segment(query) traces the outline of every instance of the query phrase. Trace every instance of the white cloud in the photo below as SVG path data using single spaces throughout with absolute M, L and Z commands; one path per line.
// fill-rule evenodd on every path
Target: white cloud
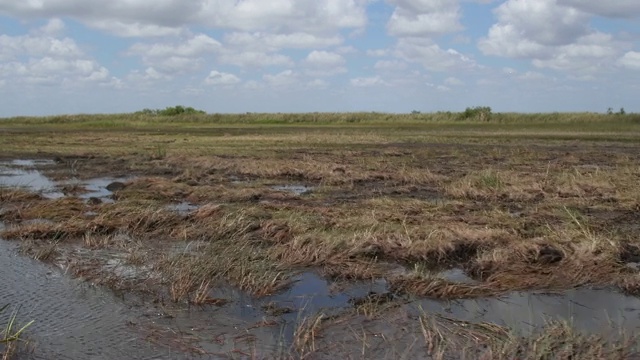
M 52 18 L 54 19 L 51 19 L 43 26 L 37 31 L 43 34 L 51 36 L 59 36 L 64 30 L 66 26 L 65 25 L 63 21 L 57 18 Z
M 312 33 L 321 33 L 343 28 L 361 28 L 365 26 L 367 21 L 365 7 L 368 2 L 367 0 L 274 0 L 270 1 L 258 0 L 229 1 L 225 0 L 210 0 L 204 1 L 199 13 L 199 20 L 210 26 L 235 29 L 247 31 L 266 30 L 273 32 L 289 33 L 297 31 Z
M 245 68 L 260 68 L 277 66 L 290 67 L 294 65 L 292 59 L 288 56 L 277 53 L 269 53 L 253 51 L 236 52 L 230 51 L 224 51 L 217 60 L 223 64 L 228 64 Z
M 65 23 L 59 19 L 51 19 L 43 26 L 26 35 L 10 36 L 0 34 L 0 80 L 5 81 L 9 80 L 15 87 L 23 84 L 52 86 L 53 85 L 60 85 L 68 87 L 89 83 L 105 83 L 110 82 L 109 71 L 94 60 L 87 57 L 74 40 L 67 37 L 62 38 L 58 37 L 65 30 Z
M 70 17 L 82 22 L 89 26 L 121 36 L 162 36 L 171 34 L 188 25 L 197 24 L 213 28 L 234 29 L 244 31 L 268 31 L 276 33 L 304 32 L 309 33 L 325 33 L 344 28 L 363 28 L 367 21 L 365 8 L 369 0 L 242 0 L 238 1 L 220 0 L 157 0 L 151 7 L 147 1 L 137 0 L 118 0 L 95 2 L 88 2 L 84 0 L 65 0 L 47 1 L 36 0 L 32 1 L 0 1 L 0 13 L 20 17 Z
M 41 36 L 35 35 L 14 36 L 0 35 L 0 60 L 4 60 L 15 59 L 21 56 L 31 56 L 35 57 L 42 56 L 48 56 L 70 58 L 74 58 L 84 55 L 74 40 L 65 37 L 61 39 L 45 35 Z
M 321 67 L 327 67 L 340 66 L 345 64 L 345 59 L 340 55 L 336 53 L 325 51 L 319 51 L 315 50 L 308 54 L 305 60 L 307 64 L 314 66 Z
M 197 70 L 203 62 L 205 55 L 217 52 L 222 49 L 222 45 L 216 40 L 204 34 L 198 34 L 182 42 L 175 42 L 137 43 L 131 46 L 127 52 L 128 55 L 139 56 L 142 58 L 144 64 L 150 67 L 171 73 L 182 73 Z
M 238 83 L 242 80 L 235 75 L 230 73 L 226 73 L 213 70 L 209 74 L 205 80 L 205 83 L 211 85 L 233 85 Z
M 17 62 L 11 62 L 0 65 L 0 78 L 5 78 L 12 79 L 29 84 L 44 85 L 58 85 L 63 83 L 68 86 L 85 82 L 103 81 L 108 79 L 109 72 L 106 68 L 102 67 L 94 61 L 83 59 L 76 59 L 54 58 L 48 56 L 38 59 L 33 59 L 25 63 Z
M 622 18 L 631 18 L 640 17 L 640 2 L 636 0 L 617 0 L 613 1 L 593 0 L 558 0 L 559 4 L 573 7 L 580 10 L 596 15 L 607 17 Z
M 221 44 L 216 40 L 204 34 L 199 34 L 189 39 L 185 42 L 175 43 L 155 43 L 151 44 L 147 43 L 139 43 L 132 45 L 128 52 L 131 54 L 142 55 L 149 57 L 161 57 L 172 56 L 193 57 L 214 52 L 222 48 Z
M 557 47 L 553 53 L 549 56 L 533 59 L 533 65 L 542 68 L 550 68 L 563 71 L 577 71 L 593 73 L 603 69 L 606 65 L 612 63 L 618 51 L 616 48 L 616 43 L 611 35 L 600 33 L 594 33 L 577 39 L 575 43 Z
M 618 64 L 624 67 L 635 70 L 640 70 L 640 52 L 630 51 L 626 53 L 618 60 Z
M 130 73 L 127 77 L 127 79 L 130 83 L 141 86 L 145 86 L 159 81 L 167 81 L 172 79 L 172 77 L 168 75 L 162 73 L 158 71 L 152 67 L 148 67 L 142 72 L 135 70 Z
M 613 60 L 622 47 L 611 35 L 598 32 L 589 27 L 589 15 L 575 8 L 558 4 L 557 0 L 508 0 L 494 10 L 499 21 L 490 28 L 487 36 L 477 43 L 483 54 L 517 58 L 530 59 L 535 67 L 584 73 L 598 71 L 600 67 Z
M 328 88 L 330 84 L 329 83 L 328 81 L 321 79 L 315 79 L 308 82 L 307 85 L 310 88 L 320 89 L 324 89 Z
M 87 25 L 93 28 L 100 30 L 122 37 L 156 37 L 177 36 L 186 32 L 182 27 L 176 27 L 162 26 L 154 24 L 146 24 L 138 22 L 124 22 L 117 19 L 107 19 L 105 20 L 96 20 L 89 23 Z
M 545 75 L 539 72 L 533 71 L 527 71 L 523 73 L 518 75 L 517 78 L 520 80 L 530 81 L 547 79 Z
M 449 86 L 459 86 L 464 85 L 464 82 L 461 80 L 455 77 L 449 77 L 445 79 L 444 83 Z
M 396 36 L 431 36 L 454 32 L 462 30 L 462 26 L 460 23 L 460 14 L 458 2 L 451 0 L 387 0 L 391 5 L 395 5 L 395 9 L 387 24 L 387 28 L 390 34 Z
M 453 49 L 444 50 L 438 45 L 430 40 L 413 38 L 400 38 L 397 44 L 394 52 L 395 56 L 409 62 L 420 63 L 426 70 L 436 71 L 457 70 L 470 69 L 476 67 L 475 61 Z
M 297 73 L 290 69 L 288 69 L 276 74 L 267 74 L 263 75 L 263 79 L 269 86 L 274 87 L 289 87 L 299 82 L 299 77 Z
M 387 83 L 379 76 L 374 76 L 372 77 L 362 77 L 354 78 L 350 80 L 350 84 L 355 87 L 369 87 L 382 85 L 386 85 Z
M 345 66 L 346 62 L 345 58 L 341 55 L 333 52 L 314 50 L 308 54 L 304 61 L 304 65 L 306 68 L 306 74 L 316 77 L 330 76 L 341 73 L 348 72 Z
M 366 52 L 367 56 L 376 57 L 382 57 L 386 56 L 391 52 L 387 49 L 367 49 Z
M 403 61 L 395 60 L 378 60 L 374 65 L 374 69 L 382 71 L 394 71 L 405 70 L 407 67 L 407 63 Z
M 278 34 L 259 32 L 250 33 L 248 32 L 234 32 L 225 36 L 225 44 L 233 46 L 238 46 L 244 49 L 260 50 L 265 51 L 276 51 L 285 48 L 294 48 L 298 49 L 313 48 L 322 48 L 339 45 L 345 40 L 339 35 L 326 35 L 324 36 L 299 32 L 284 34 Z

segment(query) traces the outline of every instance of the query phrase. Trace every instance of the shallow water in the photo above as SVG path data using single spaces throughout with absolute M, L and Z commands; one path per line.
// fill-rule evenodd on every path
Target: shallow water
M 615 336 L 620 329 L 629 333 L 636 332 L 640 327 L 640 298 L 628 296 L 611 289 L 579 288 L 565 291 L 557 294 L 529 292 L 513 292 L 501 297 L 441 302 L 430 300 L 423 300 L 413 303 L 414 311 L 419 305 L 427 312 L 436 313 L 460 320 L 475 322 L 489 322 L 508 327 L 517 333 L 527 335 L 542 327 L 550 320 L 566 321 L 578 331 L 583 333 Z
M 285 292 L 259 299 L 255 299 L 236 289 L 222 288 L 212 291 L 210 296 L 231 300 L 223 307 L 210 306 L 159 310 L 155 305 L 147 304 L 141 309 L 148 315 L 142 320 L 124 303 L 110 292 L 71 279 L 57 270 L 36 261 L 17 256 L 11 243 L 0 240 L 0 304 L 21 304 L 19 320 L 24 323 L 32 319 L 36 321 L 26 335 L 35 343 L 34 358 L 86 359 L 135 358 L 177 358 L 178 354 L 149 345 L 127 323 L 131 319 L 160 334 L 167 334 L 167 341 L 177 332 L 190 338 L 195 345 L 212 354 L 226 354 L 237 351 L 246 352 L 255 351 L 266 355 L 287 348 L 292 341 L 295 329 L 304 319 L 320 313 L 333 315 L 353 307 L 352 299 L 363 298 L 371 293 L 384 294 L 389 291 L 385 281 L 351 283 L 340 287 L 312 272 L 300 273 Z M 549 320 L 565 320 L 580 332 L 614 336 L 619 329 L 634 333 L 640 326 L 640 299 L 622 294 L 610 289 L 580 288 L 553 294 L 526 292 L 514 292 L 498 298 L 446 301 L 425 299 L 413 301 L 405 306 L 408 312 L 418 316 L 424 312 L 472 322 L 489 322 L 505 326 L 524 336 L 540 328 Z M 19 160 L 0 165 L 0 186 L 23 186 L 52 198 L 65 196 L 55 190 L 56 184 L 32 168 L 52 164 L 45 160 Z M 152 269 L 128 265 L 121 256 L 110 254 L 102 269 L 125 279 L 151 275 Z M 105 188 L 113 181 L 124 181 L 128 179 L 100 178 L 79 182 L 89 191 L 79 196 L 86 199 L 93 197 L 108 199 L 113 193 Z M 476 283 L 460 269 L 451 269 L 435 274 L 452 282 Z M 272 188 L 300 195 L 313 191 L 311 187 L 300 185 L 283 185 Z M 187 213 L 198 207 L 187 203 L 177 203 L 167 208 L 180 213 Z M 177 250 L 184 252 L 197 251 L 198 243 L 194 242 Z
M 10 304 L 10 310 L 19 310 L 17 319 L 20 325 L 35 320 L 23 336 L 28 338 L 33 349 L 33 354 L 25 355 L 25 358 L 42 359 L 148 359 L 175 358 L 178 354 L 173 354 L 168 350 L 162 350 L 149 344 L 127 324 L 131 317 L 128 308 L 109 292 L 71 279 L 54 269 L 39 262 L 17 255 L 14 245 L 0 239 L 0 304 Z M 6 313 L 1 315 L 2 324 L 9 317 Z
M 309 193 L 313 190 L 313 187 L 306 186 L 302 185 L 279 185 L 277 186 L 273 186 L 272 189 L 280 191 L 283 191 L 290 192 L 296 195 L 303 195 Z
M 49 164 L 45 161 L 27 160 L 14 160 L 13 162 L 0 164 L 0 187 L 22 187 L 34 192 L 40 193 L 47 198 L 59 198 L 65 195 L 56 189 L 57 185 L 32 167 L 41 164 Z
M 79 194 L 79 198 L 87 200 L 91 198 L 98 198 L 103 202 L 112 203 L 114 202 L 112 198 L 113 192 L 107 189 L 108 185 L 114 182 L 125 182 L 131 179 L 129 178 L 122 178 L 103 177 L 99 178 L 95 178 L 86 180 L 74 180 L 56 183 L 56 185 L 75 185 L 83 187 L 86 191 Z
M 192 203 L 186 202 L 179 202 L 181 203 L 170 204 L 166 206 L 168 210 L 176 212 L 181 215 L 185 215 L 195 210 L 199 209 L 199 206 L 191 204 Z

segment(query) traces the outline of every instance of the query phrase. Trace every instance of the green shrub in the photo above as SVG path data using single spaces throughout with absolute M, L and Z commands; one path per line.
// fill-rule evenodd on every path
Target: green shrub
M 460 114 L 460 119 L 465 120 L 491 121 L 492 111 L 491 107 L 484 107 L 478 106 L 473 108 L 467 107 L 464 112 Z
M 197 114 L 204 114 L 207 112 L 200 110 L 198 110 L 192 107 L 186 107 L 179 105 L 172 107 L 167 107 L 164 109 L 150 109 L 146 108 L 135 113 L 139 115 L 166 116 L 190 115 Z

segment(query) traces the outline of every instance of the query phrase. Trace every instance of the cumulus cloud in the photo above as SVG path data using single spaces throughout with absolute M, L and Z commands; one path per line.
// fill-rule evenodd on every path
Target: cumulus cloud
M 392 72 L 394 71 L 405 70 L 408 66 L 406 62 L 398 60 L 378 60 L 374 65 L 374 69 L 382 71 L 388 71 Z
M 304 65 L 306 68 L 306 74 L 317 77 L 329 76 L 341 73 L 345 73 L 347 70 L 345 66 L 346 62 L 345 58 L 341 55 L 334 52 L 314 50 L 308 54 L 304 61 Z
M 557 0 L 508 0 L 494 10 L 499 21 L 490 28 L 487 36 L 477 43 L 483 54 L 517 58 L 531 59 L 534 65 L 541 68 L 550 68 L 559 70 L 589 72 L 596 71 L 598 67 L 612 60 L 620 49 L 620 45 L 611 35 L 595 31 L 589 25 L 590 15 L 573 7 L 559 4 Z
M 388 55 L 390 51 L 388 50 L 390 49 L 367 49 L 366 52 L 367 56 L 376 57 L 383 57 Z
M 167 81 L 172 79 L 172 77 L 168 75 L 162 73 L 158 71 L 152 67 L 147 67 L 144 71 L 134 70 L 127 76 L 127 80 L 139 86 L 143 86 L 160 81 Z
M 6 82 L 7 80 L 16 85 L 24 84 L 37 85 L 58 85 L 71 86 L 91 82 L 110 82 L 109 71 L 94 60 L 86 56 L 74 40 L 67 37 L 61 38 L 65 25 L 60 19 L 52 19 L 43 26 L 33 31 L 29 34 L 16 36 L 0 35 L 0 80 Z
M 294 65 L 293 60 L 288 56 L 277 53 L 269 53 L 253 51 L 246 51 L 238 52 L 225 50 L 219 57 L 218 60 L 221 64 L 227 64 L 245 68 L 259 68 L 279 66 L 284 67 L 290 67 Z
M 77 84 L 80 82 L 103 81 L 108 79 L 109 73 L 107 69 L 101 66 L 94 61 L 83 59 L 68 59 L 60 58 L 45 57 L 38 59 L 33 59 L 27 62 L 11 62 L 0 65 L 0 78 L 4 78 L 13 79 L 27 84 L 40 85 L 57 85 L 61 84 L 70 85 Z
M 171 33 L 187 25 L 197 24 L 213 28 L 222 28 L 246 31 L 268 31 L 282 33 L 299 32 L 321 33 L 342 28 L 363 28 L 366 24 L 366 14 L 365 7 L 369 0 L 241 0 L 237 1 L 221 0 L 157 0 L 150 7 L 148 1 L 140 0 L 117 0 L 97 2 L 88 2 L 84 0 L 59 0 L 55 1 L 8 1 L 0 2 L 0 14 L 21 17 L 70 17 L 82 22 L 89 26 L 123 36 L 154 36 Z
M 454 32 L 461 30 L 459 5 L 457 1 L 449 0 L 387 0 L 388 3 L 395 6 L 394 10 L 387 24 L 387 28 L 390 34 L 396 36 L 431 36 Z
M 146 24 L 138 22 L 126 22 L 116 19 L 107 19 L 105 20 L 99 20 L 91 21 L 88 25 L 96 29 L 122 37 L 156 37 L 177 36 L 186 32 L 182 27 L 176 27 L 162 26 L 154 24 Z
M 475 61 L 453 49 L 444 50 L 437 44 L 427 39 L 407 38 L 400 38 L 394 51 L 395 56 L 408 62 L 419 63 L 426 69 L 432 71 L 460 70 L 469 69 L 476 67 Z
M 387 83 L 379 76 L 374 76 L 372 77 L 362 77 L 354 78 L 350 80 L 350 84 L 355 87 L 369 87 L 382 85 L 386 85 Z
M 307 83 L 307 87 L 317 89 L 325 89 L 329 87 L 329 82 L 323 79 L 313 79 Z
M 210 53 L 215 51 L 221 49 L 221 44 L 213 38 L 203 34 L 199 34 L 189 39 L 185 42 L 175 43 L 139 43 L 132 45 L 128 52 L 131 54 L 143 55 L 151 57 L 181 56 L 186 57 L 192 57 L 201 55 L 206 53 Z
M 204 34 L 198 34 L 185 41 L 179 42 L 136 43 L 131 46 L 127 52 L 128 55 L 137 56 L 141 57 L 144 64 L 150 67 L 171 73 L 180 73 L 192 71 L 197 69 L 203 61 L 203 56 L 217 52 L 222 49 L 222 45 L 216 40 Z
M 249 31 L 257 30 L 288 33 L 294 31 L 299 31 L 313 33 L 320 33 L 341 28 L 361 28 L 365 26 L 367 21 L 365 7 L 368 0 L 275 0 L 271 1 L 255 0 L 228 1 L 224 0 L 210 0 L 202 2 L 202 8 L 199 13 L 199 18 L 209 26 L 220 27 Z
M 636 0 L 619 0 L 613 1 L 591 0 L 558 0 L 558 4 L 572 7 L 592 14 L 605 17 L 622 18 L 635 18 L 640 17 L 640 2 Z
M 205 83 L 209 85 L 234 85 L 241 82 L 240 78 L 233 74 L 229 73 L 221 72 L 214 70 L 209 73 L 209 74 L 205 80 Z
M 630 51 L 626 53 L 618 60 L 618 64 L 624 67 L 634 70 L 640 70 L 640 52 L 632 51 Z
M 83 51 L 79 47 L 75 41 L 68 37 L 60 38 L 59 36 L 65 28 L 64 22 L 58 19 L 52 19 L 43 26 L 37 29 L 30 34 L 16 36 L 0 35 L 0 60 L 10 60 L 25 56 L 36 57 L 45 56 L 71 58 L 75 58 L 83 55 Z
M 464 82 L 461 80 L 455 77 L 449 77 L 444 80 L 445 85 L 452 86 L 459 86 L 464 85 Z
M 271 87 L 289 87 L 299 82 L 299 75 L 291 69 L 288 69 L 276 74 L 267 74 L 263 75 L 263 80 Z
M 257 49 L 265 51 L 276 51 L 285 48 L 305 49 L 306 48 L 321 48 L 333 46 L 341 44 L 344 40 L 341 36 L 336 34 L 332 35 L 318 35 L 299 32 L 284 34 L 279 34 L 259 32 L 250 33 L 248 32 L 233 32 L 225 36 L 225 44 L 233 46 L 239 46 L 243 48 Z

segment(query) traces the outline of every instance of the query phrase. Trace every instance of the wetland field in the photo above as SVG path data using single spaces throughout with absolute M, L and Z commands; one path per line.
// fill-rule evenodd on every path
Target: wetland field
M 640 299 L 640 115 L 562 114 L 494 114 L 490 117 L 460 119 L 456 114 L 246 114 L 231 115 L 205 114 L 166 116 L 147 114 L 89 115 L 0 119 L 0 310 L 0 358 L 9 359 L 496 359 L 639 359 Z

